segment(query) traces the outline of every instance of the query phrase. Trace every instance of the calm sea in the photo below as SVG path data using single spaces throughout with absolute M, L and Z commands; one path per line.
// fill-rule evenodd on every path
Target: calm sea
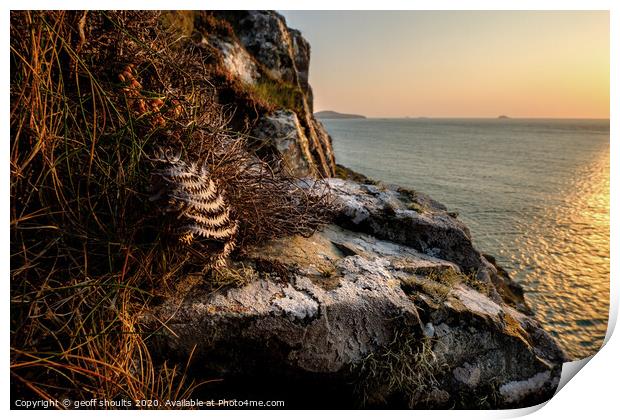
M 582 358 L 597 352 L 606 333 L 609 303 L 609 120 L 473 119 L 360 119 L 356 120 L 322 120 L 334 140 L 337 162 L 377 180 L 398 184 L 425 192 L 459 213 L 461 219 L 469 226 L 478 249 L 496 256 L 498 260 L 526 290 L 526 299 L 548 331 L 556 337 L 572 359 Z

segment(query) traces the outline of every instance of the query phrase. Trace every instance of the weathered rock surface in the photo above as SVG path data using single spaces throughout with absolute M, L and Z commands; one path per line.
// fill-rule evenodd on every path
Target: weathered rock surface
M 270 143 L 274 146 L 283 157 L 284 162 L 295 176 L 302 177 L 311 173 L 316 173 L 316 169 L 314 163 L 314 159 L 310 150 L 310 143 L 296 113 L 289 110 L 280 110 L 264 116 L 256 125 L 252 133 L 253 136 L 260 139 L 269 139 Z
M 310 46 L 299 31 L 287 27 L 285 19 L 274 11 L 237 11 L 235 12 L 212 12 L 220 18 L 230 21 L 234 32 L 230 34 L 212 33 L 203 38 L 202 42 L 216 49 L 221 56 L 221 63 L 230 75 L 243 82 L 250 91 L 259 86 L 272 86 L 268 89 L 286 89 L 291 91 L 292 96 L 297 89 L 301 94 L 300 103 L 292 109 L 283 108 L 275 101 L 272 105 L 279 109 L 270 114 L 261 116 L 255 123 L 252 133 L 258 140 L 283 154 L 286 163 L 295 175 L 334 176 L 335 170 L 335 161 L 331 138 L 323 126 L 313 115 L 313 101 L 312 90 L 308 82 L 310 57 Z M 289 147 L 293 142 L 297 142 L 297 146 Z
M 467 269 L 478 268 L 481 264 L 480 254 L 473 247 L 469 230 L 465 225 L 446 211 L 445 207 L 426 196 L 395 187 L 371 185 L 365 185 L 339 179 L 330 179 L 330 184 L 342 206 L 342 210 L 338 220 L 339 224 L 351 229 L 368 233 L 380 238 L 407 245 L 425 253 L 454 262 Z
M 238 38 L 245 48 L 265 67 L 272 78 L 300 86 L 307 92 L 309 87 L 308 80 L 310 57 L 310 45 L 301 35 L 299 31 L 287 27 L 285 19 L 280 15 L 271 11 L 242 11 L 237 13 L 237 20 L 235 25 Z
M 237 78 L 245 84 L 255 84 L 260 77 L 259 69 L 249 53 L 237 42 L 232 39 L 210 35 L 202 40 L 202 43 L 213 46 L 219 50 L 221 54 L 221 62 L 227 70 L 229 74 Z
M 161 344 L 166 356 L 193 354 L 197 376 L 221 377 L 237 397 L 264 397 L 287 400 L 290 407 L 356 407 L 364 400 L 368 406 L 384 407 L 519 406 L 535 404 L 551 397 L 558 383 L 563 353 L 535 319 L 523 314 L 483 287 L 477 277 L 466 274 L 468 269 L 483 266 L 485 259 L 472 247 L 467 230 L 458 220 L 445 214 L 445 208 L 425 196 L 330 179 L 344 206 L 338 223 L 342 226 L 331 225 L 309 238 L 295 237 L 274 241 L 247 252 L 243 259 L 245 284 L 236 288 L 223 288 L 215 291 L 187 288 L 154 309 L 149 318 L 165 324 Z M 387 223 L 381 203 L 392 203 L 391 217 L 401 220 L 393 228 Z M 404 209 L 403 193 L 420 206 L 419 212 Z M 419 223 L 425 241 L 411 233 L 397 234 L 398 229 L 414 230 Z
M 474 248 L 469 230 L 453 213 L 447 211 L 446 207 L 423 193 L 405 189 L 397 186 L 366 184 L 340 179 L 328 180 L 341 206 L 340 214 L 337 219 L 337 223 L 348 229 L 369 233 L 377 237 L 406 245 L 426 254 L 431 255 L 456 263 L 464 272 L 475 273 L 477 279 L 489 287 L 492 299 L 497 302 L 503 300 L 520 310 L 529 313 L 523 297 L 523 290 L 519 285 L 512 281 L 505 270 L 496 268 L 494 257 L 483 255 Z

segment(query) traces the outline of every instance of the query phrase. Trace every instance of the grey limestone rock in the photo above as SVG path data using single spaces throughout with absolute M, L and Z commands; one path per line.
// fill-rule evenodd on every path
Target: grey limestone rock
M 154 308 L 145 318 L 156 324 L 165 323 L 161 342 L 166 354 L 182 357 L 193 353 L 194 363 L 213 375 L 248 383 L 261 379 L 264 392 L 293 401 L 301 393 L 327 393 L 338 398 L 321 406 L 357 407 L 363 399 L 376 406 L 431 407 L 453 406 L 463 399 L 477 401 L 492 393 L 497 407 L 520 406 L 544 401 L 552 395 L 558 382 L 563 354 L 537 321 L 502 302 L 497 302 L 468 285 L 465 278 L 448 286 L 442 283 L 441 274 L 462 272 L 458 264 L 429 255 L 409 246 L 331 225 L 309 238 L 295 237 L 273 241 L 247 252 L 245 265 L 260 260 L 286 267 L 287 279 L 274 279 L 273 275 L 255 270 L 243 286 L 212 291 L 193 290 Z M 428 345 L 431 368 L 424 384 L 408 384 L 415 379 L 401 378 L 400 386 L 385 386 L 367 375 L 369 360 L 388 352 L 408 369 L 417 369 L 417 357 L 410 348 Z M 357 387 L 361 382 L 372 398 L 361 398 Z M 281 386 L 282 380 L 295 382 L 297 390 Z M 377 369 L 390 370 L 389 366 L 379 363 Z
M 262 118 L 255 127 L 252 133 L 253 136 L 262 139 L 267 139 L 278 151 L 283 157 L 285 164 L 294 175 L 302 177 L 311 174 L 316 174 L 316 168 L 314 164 L 314 160 L 310 150 L 310 143 L 301 124 L 297 115 L 292 110 L 278 110 Z

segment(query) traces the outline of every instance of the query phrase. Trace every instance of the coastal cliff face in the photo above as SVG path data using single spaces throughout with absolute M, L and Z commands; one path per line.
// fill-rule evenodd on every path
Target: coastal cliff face
M 217 61 L 216 66 L 235 89 L 235 93 L 250 97 L 260 112 L 241 112 L 234 117 L 238 119 L 251 119 L 249 126 L 251 134 L 264 149 L 276 150 L 283 155 L 285 162 L 296 176 L 333 176 L 335 172 L 335 160 L 329 135 L 323 126 L 313 115 L 312 105 L 313 101 L 312 91 L 308 81 L 310 58 L 310 46 L 299 31 L 287 27 L 284 18 L 275 12 L 265 11 L 237 11 L 233 12 L 214 12 L 196 18 L 194 27 L 201 35 L 201 45 L 210 50 Z
M 192 373 L 197 379 L 224 379 L 204 388 L 205 395 L 287 401 L 287 407 L 399 407 L 422 408 L 449 407 L 474 408 L 524 407 L 549 400 L 558 385 L 564 355 L 552 337 L 544 331 L 523 300 L 523 291 L 493 259 L 474 248 L 468 228 L 449 209 L 422 193 L 377 183 L 340 167 L 337 172 L 330 136 L 312 114 L 312 90 L 308 83 L 310 46 L 299 32 L 287 27 L 284 18 L 274 12 L 216 12 L 196 17 L 192 28 L 200 34 L 199 44 L 211 52 L 235 99 L 234 122 L 243 123 L 257 142 L 257 150 L 281 154 L 290 170 L 300 177 L 326 177 L 338 209 L 334 223 L 310 237 L 295 236 L 271 241 L 244 251 L 223 275 L 220 287 L 206 287 L 199 276 L 186 276 L 176 287 L 176 291 L 144 316 L 147 322 L 166 325 L 153 350 L 163 358 L 184 360 L 192 353 Z M 238 105 L 248 95 L 259 109 Z

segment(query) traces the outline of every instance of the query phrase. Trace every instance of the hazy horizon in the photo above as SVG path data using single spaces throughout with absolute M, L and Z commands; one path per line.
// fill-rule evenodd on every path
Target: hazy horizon
M 418 116 L 414 115 L 408 116 L 388 116 L 390 115 L 382 116 L 362 115 L 367 119 L 487 119 L 491 120 L 496 119 L 502 119 L 499 115 L 494 117 L 490 116 Z M 517 120 L 610 120 L 610 117 L 559 117 L 537 116 L 535 117 L 523 116 L 513 117 L 507 114 L 506 119 Z M 335 109 L 321 109 L 312 111 L 314 114 L 327 111 L 334 112 L 341 114 L 356 114 L 350 112 L 334 110 Z
M 605 11 L 281 11 L 290 27 L 300 30 L 311 46 L 310 80 L 314 93 L 314 108 L 317 112 L 327 110 L 343 113 L 361 114 L 371 118 L 492 118 L 505 115 L 511 118 L 609 119 L 610 105 L 609 86 L 609 13 Z

